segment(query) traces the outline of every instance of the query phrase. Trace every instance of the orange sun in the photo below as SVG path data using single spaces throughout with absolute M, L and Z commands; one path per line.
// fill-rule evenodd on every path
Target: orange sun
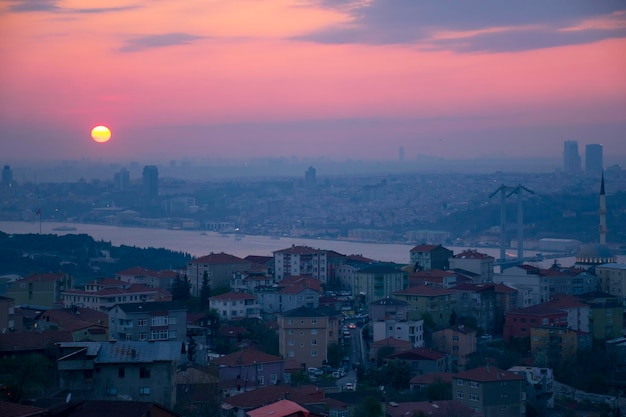
M 105 126 L 101 125 L 94 127 L 91 132 L 91 136 L 94 141 L 99 143 L 103 143 L 109 141 L 111 137 L 111 132 L 109 128 Z

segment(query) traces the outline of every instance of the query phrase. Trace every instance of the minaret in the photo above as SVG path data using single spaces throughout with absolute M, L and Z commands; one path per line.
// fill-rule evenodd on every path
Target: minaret
M 600 203 L 599 213 L 600 215 L 600 224 L 599 228 L 600 234 L 600 244 L 605 245 L 606 243 L 606 199 L 604 181 L 604 176 L 602 172 L 601 186 L 599 203 Z

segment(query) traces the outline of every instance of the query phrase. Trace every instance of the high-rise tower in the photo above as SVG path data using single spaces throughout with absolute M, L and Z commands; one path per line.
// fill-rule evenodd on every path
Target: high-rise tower
M 158 197 L 158 170 L 156 166 L 152 165 L 144 166 L 143 173 L 143 190 L 146 197 L 152 199 Z
M 603 146 L 600 144 L 587 144 L 585 151 L 585 171 L 588 173 L 594 173 L 598 174 L 602 172 L 603 168 Z
M 599 229 L 600 235 L 600 244 L 605 246 L 606 242 L 606 197 L 604 183 L 604 174 L 602 174 L 600 195 L 599 202 L 599 209 L 600 225 Z
M 564 141 L 563 162 L 563 169 L 565 173 L 579 173 L 581 169 L 581 160 L 578 149 L 578 141 Z

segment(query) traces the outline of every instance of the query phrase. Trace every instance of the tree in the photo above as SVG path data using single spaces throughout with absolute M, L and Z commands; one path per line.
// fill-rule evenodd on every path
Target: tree
M 6 397 L 1 399 L 13 402 L 19 402 L 27 391 L 31 389 L 38 389 L 44 386 L 48 380 L 48 369 L 50 365 L 49 361 L 43 356 L 37 354 L 33 354 L 25 357 L 15 358 L 6 358 L 0 360 L 0 374 L 9 379 L 0 388 L 1 394 Z
M 378 367 L 382 366 L 384 362 L 384 358 L 388 356 L 393 354 L 395 351 L 393 347 L 389 346 L 383 346 L 378 349 L 376 357 L 376 364 Z
M 190 297 L 191 283 L 188 278 L 186 273 L 182 279 L 177 273 L 177 275 L 172 286 L 172 299 L 175 301 L 183 301 L 183 302 L 187 301 Z
M 211 289 L 207 271 L 204 271 L 202 280 L 202 284 L 200 294 L 200 301 L 201 309 L 204 309 L 208 307 L 208 300 L 211 296 Z
M 439 377 L 434 382 L 427 387 L 427 397 L 429 401 L 433 401 L 452 400 L 452 383 L 442 381 Z
M 195 362 L 197 351 L 197 344 L 194 339 L 193 337 L 189 336 L 188 339 L 189 340 L 187 350 L 187 357 L 190 363 L 191 362 Z
M 342 350 L 340 346 L 336 343 L 333 342 L 328 344 L 327 353 L 327 360 L 329 365 L 334 367 L 338 367 L 342 356 Z
M 369 396 L 364 399 L 357 407 L 355 410 L 355 416 L 364 417 L 381 417 L 384 415 L 383 411 L 383 407 L 379 400 L 373 397 Z

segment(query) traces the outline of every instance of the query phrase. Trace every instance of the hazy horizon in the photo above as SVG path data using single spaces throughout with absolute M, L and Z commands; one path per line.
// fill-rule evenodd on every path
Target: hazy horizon
M 332 160 L 397 160 L 399 147 L 404 148 L 405 160 L 415 160 L 419 155 L 445 159 L 498 158 L 561 158 L 564 140 L 577 140 L 582 158 L 586 144 L 603 143 L 606 161 L 619 157 L 626 139 L 626 6 L 621 2 L 576 0 L 508 2 L 488 1 L 413 2 L 321 0 L 247 0 L 130 2 L 122 0 L 82 3 L 69 0 L 13 1 L 0 3 L 0 56 L 4 65 L 0 85 L 0 156 L 4 163 L 23 160 L 169 160 L 190 157 L 222 160 L 267 158 L 328 158 Z M 90 137 L 91 127 L 102 124 L 112 128 L 112 140 L 96 144 Z

